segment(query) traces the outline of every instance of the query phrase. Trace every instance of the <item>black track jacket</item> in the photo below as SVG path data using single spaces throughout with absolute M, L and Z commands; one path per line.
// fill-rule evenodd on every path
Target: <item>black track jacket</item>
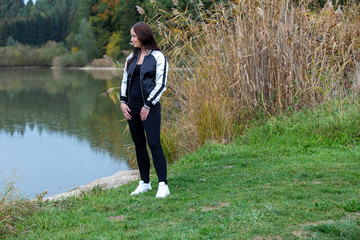
M 142 95 L 145 107 L 149 109 L 159 101 L 161 96 L 166 89 L 167 76 L 168 70 L 168 66 L 166 58 L 162 52 L 157 50 L 150 50 L 148 54 L 144 58 L 141 68 L 140 73 L 140 80 Z M 133 57 L 133 52 L 127 57 L 126 61 L 120 88 L 120 102 L 123 102 L 127 104 L 128 100 L 130 86 L 133 72 L 136 66 L 139 55 L 127 66 L 128 60 Z

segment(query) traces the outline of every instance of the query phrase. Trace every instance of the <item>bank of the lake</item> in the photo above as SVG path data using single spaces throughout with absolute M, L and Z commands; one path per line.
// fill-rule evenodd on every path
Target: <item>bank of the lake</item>
M 138 170 L 124 170 L 116 173 L 111 176 L 106 176 L 91 182 L 77 187 L 67 192 L 62 193 L 51 196 L 45 197 L 45 194 L 39 199 L 32 199 L 34 200 L 55 201 L 59 200 L 63 200 L 70 197 L 77 197 L 82 194 L 87 194 L 87 192 L 91 191 L 95 188 L 98 188 L 102 190 L 107 189 L 118 187 L 122 185 L 126 184 L 137 179 L 138 179 L 139 174 Z
M 87 193 L 61 201 L 40 202 L 37 209 L 27 216 L 14 216 L 16 231 L 7 233 L 8 239 L 210 239 L 360 239 L 360 164 L 359 103 L 353 103 L 331 104 L 320 108 L 270 120 L 265 125 L 249 130 L 247 134 L 228 145 L 207 145 L 169 166 L 169 183 L 171 195 L 164 199 L 156 199 L 156 176 L 152 168 L 153 190 L 138 196 L 130 196 L 130 192 L 137 186 L 137 180 L 120 187 L 102 191 L 98 187 Z

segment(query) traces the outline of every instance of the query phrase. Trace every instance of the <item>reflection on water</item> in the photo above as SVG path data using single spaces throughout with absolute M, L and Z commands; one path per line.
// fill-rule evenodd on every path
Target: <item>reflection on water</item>
M 12 169 L 16 169 L 17 185 L 24 194 L 31 197 L 48 189 L 51 195 L 69 190 L 75 186 L 87 183 L 98 178 L 111 175 L 119 170 L 124 170 L 129 168 L 124 157 L 126 153 L 123 146 L 131 143 L 129 137 L 123 134 L 127 123 L 121 119 L 120 109 L 107 98 L 99 95 L 109 88 L 120 85 L 117 76 L 107 80 L 98 80 L 89 72 L 74 70 L 26 69 L 0 69 L 0 172 L 0 176 L 9 175 Z M 103 76 L 100 72 L 97 76 Z

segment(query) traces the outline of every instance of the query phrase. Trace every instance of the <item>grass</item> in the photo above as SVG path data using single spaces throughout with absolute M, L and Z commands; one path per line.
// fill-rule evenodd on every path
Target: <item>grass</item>
M 164 199 L 155 199 L 156 189 L 139 196 L 130 196 L 130 192 L 136 187 L 137 183 L 133 182 L 118 188 L 104 191 L 97 189 L 78 198 L 70 198 L 65 201 L 37 203 L 38 209 L 30 216 L 24 216 L 22 221 L 15 221 L 16 231 L 7 233 L 7 239 L 359 239 L 360 218 L 359 214 L 360 194 L 360 156 L 359 135 L 349 133 L 358 131 L 359 103 L 350 101 L 341 103 L 324 105 L 312 110 L 272 119 L 261 126 L 250 129 L 247 134 L 228 145 L 216 144 L 207 144 L 195 152 L 180 159 L 169 167 L 169 183 L 171 195 Z M 153 187 L 157 184 L 152 175 Z
M 324 223 L 319 224 L 315 226 L 311 226 L 307 229 L 314 232 L 317 239 L 342 239 L 355 240 L 359 239 L 360 233 L 360 222 L 358 219 L 356 220 L 349 218 L 347 218 L 342 220 L 336 221 L 328 221 Z

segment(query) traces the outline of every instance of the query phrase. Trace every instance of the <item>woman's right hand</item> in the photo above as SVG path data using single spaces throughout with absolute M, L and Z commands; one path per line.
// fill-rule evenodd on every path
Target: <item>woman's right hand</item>
M 121 103 L 121 109 L 124 115 L 127 120 L 131 120 L 131 116 L 130 113 L 131 111 L 127 104 L 123 103 Z

